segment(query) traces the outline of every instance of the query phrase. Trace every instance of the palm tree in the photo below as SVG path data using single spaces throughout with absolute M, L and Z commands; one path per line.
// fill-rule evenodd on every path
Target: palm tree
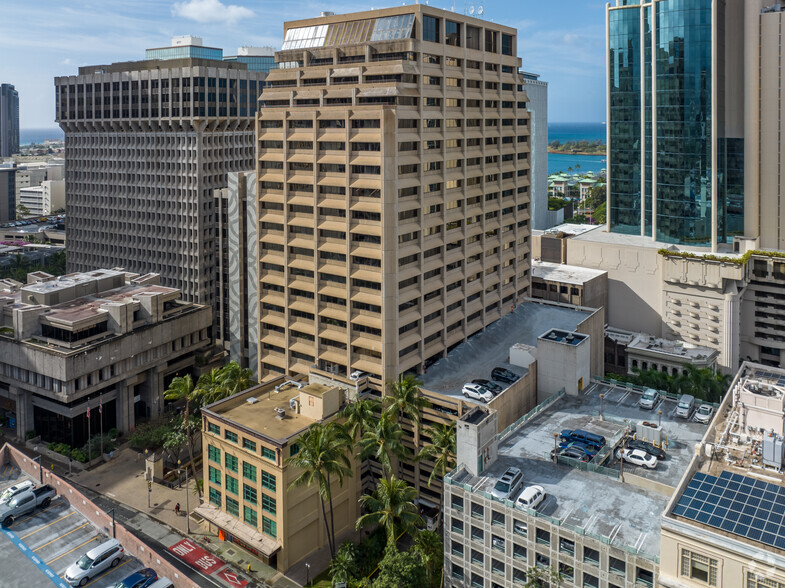
M 339 582 L 348 583 L 356 578 L 359 573 L 358 560 L 358 551 L 356 546 L 350 541 L 346 541 L 338 548 L 335 556 L 331 561 L 329 565 L 329 571 L 334 584 Z
M 441 536 L 436 532 L 420 529 L 414 537 L 414 543 L 413 550 L 420 555 L 422 561 L 426 566 L 427 581 L 429 586 L 434 586 L 436 578 L 434 578 L 436 572 L 442 568 L 443 564 L 443 542 Z
M 416 490 L 404 481 L 392 476 L 388 479 L 379 479 L 375 493 L 362 495 L 359 502 L 367 512 L 358 519 L 356 526 L 358 530 L 366 526 L 378 524 L 384 527 L 387 538 L 387 547 L 395 548 L 396 540 L 396 526 L 408 532 L 422 525 L 422 520 L 414 503 L 417 496 Z
M 344 425 L 349 435 L 353 441 L 361 439 L 367 430 L 371 428 L 376 421 L 380 412 L 381 404 L 376 400 L 368 398 L 364 399 L 359 399 L 346 405 L 341 413 L 346 419 Z
M 414 376 L 410 374 L 405 375 L 401 374 L 397 380 L 389 384 L 389 392 L 383 399 L 387 410 L 399 419 L 402 417 L 407 417 L 413 422 L 415 431 L 415 437 L 418 436 L 420 423 L 421 413 L 423 409 L 431 405 L 430 401 L 422 395 L 421 386 L 423 383 Z
M 249 388 L 257 383 L 254 379 L 252 370 L 245 368 L 241 368 L 236 361 L 232 361 L 220 369 L 220 373 L 219 380 L 227 396 L 235 394 Z
M 333 516 L 332 481 L 335 477 L 341 486 L 345 477 L 351 477 L 352 471 L 347 453 L 351 446 L 350 438 L 343 428 L 335 422 L 326 424 L 314 423 L 298 439 L 299 451 L 296 455 L 289 457 L 286 462 L 302 470 L 301 474 L 291 483 L 290 488 L 304 485 L 309 487 L 315 483 L 321 500 L 322 514 L 331 555 L 331 559 L 335 557 L 335 529 Z M 326 506 L 329 502 L 330 512 L 329 522 Z
M 211 404 L 218 395 L 221 384 L 221 377 L 220 368 L 214 368 L 209 372 L 204 372 L 199 378 L 196 387 L 195 399 L 198 403 L 199 408 L 206 405 Z
M 406 447 L 402 444 L 401 439 L 403 432 L 401 428 L 389 411 L 384 411 L 372 428 L 365 431 L 360 441 L 360 458 L 364 460 L 372 457 L 381 464 L 385 475 L 389 476 L 392 472 L 392 457 L 403 458 L 408 454 Z
M 432 460 L 434 464 L 433 470 L 429 478 L 428 484 L 430 487 L 434 479 L 438 475 L 442 478 L 456 466 L 456 425 L 454 421 L 448 424 L 438 423 L 426 429 L 426 433 L 431 439 L 431 444 L 423 448 L 416 459 L 421 460 Z
M 191 439 L 190 422 L 190 404 L 196 393 L 192 377 L 188 373 L 186 376 L 174 378 L 167 389 L 164 393 L 165 400 L 174 401 L 185 399 L 185 413 L 184 417 L 186 430 L 186 438 Z M 193 480 L 199 479 L 195 467 L 192 445 L 188 444 Z M 197 485 L 200 497 L 201 499 L 201 487 Z

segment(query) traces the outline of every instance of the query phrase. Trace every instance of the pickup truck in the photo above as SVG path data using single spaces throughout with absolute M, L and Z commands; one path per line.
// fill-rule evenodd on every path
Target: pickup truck
M 56 491 L 51 485 L 43 485 L 32 489 L 24 491 L 16 495 L 7 503 L 0 507 L 0 521 L 5 528 L 12 525 L 16 517 L 32 512 L 39 507 L 46 508 L 56 496 Z

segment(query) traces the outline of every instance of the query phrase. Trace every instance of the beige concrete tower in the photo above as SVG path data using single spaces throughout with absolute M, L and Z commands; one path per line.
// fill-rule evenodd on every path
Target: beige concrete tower
M 378 384 L 408 370 L 420 373 L 449 350 L 507 313 L 529 293 L 529 115 L 516 55 L 516 29 L 421 5 L 415 5 L 284 23 L 285 40 L 262 96 L 257 117 L 258 150 L 260 374 L 306 373 L 312 365 L 343 375 L 362 369 Z

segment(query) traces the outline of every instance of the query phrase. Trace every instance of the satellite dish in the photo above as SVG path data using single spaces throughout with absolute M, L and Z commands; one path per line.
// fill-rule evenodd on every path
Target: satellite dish
M 468 13 L 471 15 L 475 14 L 474 13 L 474 6 L 470 6 L 468 10 Z
M 480 6 L 478 9 L 478 13 L 479 15 L 483 15 L 484 14 L 484 10 L 483 6 Z

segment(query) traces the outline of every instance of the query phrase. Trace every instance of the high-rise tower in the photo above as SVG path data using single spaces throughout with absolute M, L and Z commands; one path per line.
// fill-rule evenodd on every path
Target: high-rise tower
M 361 369 L 379 384 L 409 370 L 419 374 L 448 351 L 510 311 L 529 293 L 530 177 L 529 113 L 517 56 L 515 29 L 420 4 L 344 15 L 330 15 L 285 24 L 285 40 L 262 96 L 257 121 L 258 143 L 260 377 L 267 373 L 306 373 L 312 365 L 344 375 Z
M 156 59 L 81 67 L 77 76 L 56 77 L 56 118 L 65 133 L 66 146 L 69 271 L 87 271 L 93 268 L 121 266 L 134 273 L 159 273 L 164 284 L 181 289 L 184 299 L 211 305 L 219 293 L 215 272 L 216 227 L 214 189 L 227 186 L 227 172 L 252 168 L 254 159 L 254 115 L 256 103 L 266 73 L 249 71 L 246 64 L 222 61 L 222 50 L 201 46 L 200 39 L 186 38 L 168 48 L 151 50 Z
M 20 141 L 19 124 L 19 100 L 18 93 L 13 85 L 5 84 L 0 84 L 0 157 L 8 157 L 19 152 Z
M 650 236 L 656 241 L 713 247 L 733 241 L 733 237 L 744 233 L 744 117 L 742 45 L 744 23 L 741 0 L 676 0 L 646 1 L 616 0 L 616 5 L 607 7 L 608 129 L 608 229 L 613 232 Z

